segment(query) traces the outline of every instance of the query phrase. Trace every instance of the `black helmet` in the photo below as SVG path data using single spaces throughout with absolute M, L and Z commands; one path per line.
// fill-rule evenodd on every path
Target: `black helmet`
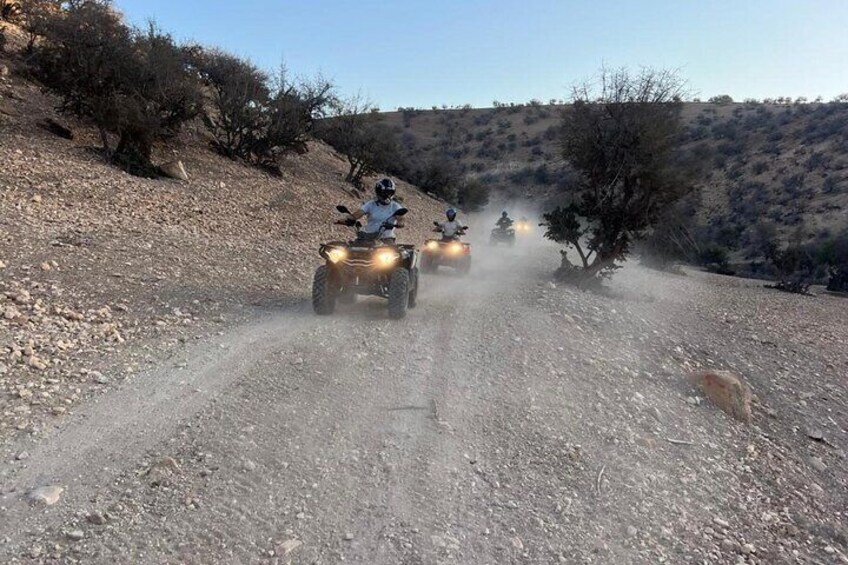
M 457 213 L 455 209 L 451 208 L 450 208 L 446 210 L 446 216 L 449 221 L 453 221 L 456 217 Z
M 508 215 L 507 211 L 503 211 L 502 213 L 502 217 L 504 218 L 508 217 Z
M 383 178 L 375 184 L 375 192 L 378 199 L 386 201 L 390 200 L 395 195 L 396 189 L 392 180 L 388 178 Z

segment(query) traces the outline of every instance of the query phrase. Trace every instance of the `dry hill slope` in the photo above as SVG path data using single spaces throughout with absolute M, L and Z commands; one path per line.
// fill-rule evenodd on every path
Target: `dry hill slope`
M 0 436 L 38 431 L 43 413 L 63 414 L 103 378 L 96 373 L 120 359 L 127 371 L 137 371 L 140 359 L 121 356 L 125 340 L 156 350 L 187 332 L 201 335 L 209 324 L 241 316 L 246 310 L 301 300 L 308 295 L 312 271 L 321 262 L 316 252 L 319 242 L 349 233 L 331 222 L 338 217 L 333 205 L 356 203 L 342 177 L 345 165 L 328 147 L 314 142 L 308 155 L 291 157 L 281 179 L 222 158 L 207 149 L 207 141 L 199 131 L 188 131 L 181 140 L 159 150 L 158 161 L 181 158 L 190 174 L 189 182 L 135 178 L 103 162 L 94 132 L 79 123 L 69 123 L 77 137 L 71 142 L 41 128 L 44 118 L 55 117 L 52 101 L 34 85 L 14 75 L 15 61 L 1 58 L 0 63 L 13 72 L 0 80 L 0 391 L 4 399 L 0 423 Z M 412 212 L 402 236 L 415 243 L 424 240 L 431 219 L 442 214 L 443 205 L 402 182 L 398 193 Z

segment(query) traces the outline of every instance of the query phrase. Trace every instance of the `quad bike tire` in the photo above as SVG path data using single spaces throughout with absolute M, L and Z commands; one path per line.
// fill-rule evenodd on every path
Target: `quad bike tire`
M 393 271 L 389 285 L 388 308 L 388 314 L 391 319 L 401 319 L 405 317 L 409 303 L 410 297 L 410 285 L 411 281 L 410 273 L 406 268 L 401 268 Z
M 314 312 L 319 315 L 330 315 L 334 313 L 335 309 L 337 293 L 332 281 L 332 273 L 326 265 L 321 265 L 316 271 L 313 278 L 312 295 L 312 303 Z
M 417 298 L 419 287 L 420 277 L 418 268 L 414 268 L 412 271 L 411 283 L 412 287 L 409 292 L 408 307 L 410 309 L 414 309 L 417 305 Z

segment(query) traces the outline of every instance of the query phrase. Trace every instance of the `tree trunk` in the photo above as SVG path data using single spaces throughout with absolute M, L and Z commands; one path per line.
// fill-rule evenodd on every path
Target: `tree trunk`
M 151 161 L 153 146 L 152 140 L 144 133 L 132 131 L 123 131 L 121 135 L 118 145 L 112 158 L 114 162 L 125 169 L 128 173 L 138 176 L 153 177 L 157 175 L 157 171 Z

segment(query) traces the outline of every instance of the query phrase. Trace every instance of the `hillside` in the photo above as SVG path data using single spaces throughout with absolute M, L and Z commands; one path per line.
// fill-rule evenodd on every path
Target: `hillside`
M 133 177 L 104 162 L 94 129 L 55 114 L 56 101 L 19 76 L 20 60 L 0 54 L 0 68 L 10 70 L 0 78 L 0 396 L 24 402 L 0 411 L 0 438 L 7 439 L 13 431 L 37 432 L 46 413 L 62 414 L 88 393 L 102 387 L 107 368 L 121 363 L 127 376 L 145 364 L 143 351 L 154 353 L 178 345 L 187 332 L 198 337 L 225 323 L 307 298 L 313 270 L 321 261 L 317 251 L 320 242 L 345 236 L 347 229 L 334 225 L 336 204 L 356 205 L 357 200 L 343 179 L 346 164 L 327 146 L 313 142 L 307 155 L 289 157 L 280 179 L 213 153 L 201 128 L 190 128 L 166 147 L 157 148 L 156 162 L 180 159 L 189 173 L 189 182 Z M 400 182 L 399 195 L 411 212 L 401 237 L 417 243 L 427 235 L 429 222 L 441 214 L 443 204 Z M 75 139 L 66 140 L 42 128 L 47 117 L 71 127 Z M 134 353 L 127 357 L 125 344 L 133 346 Z
M 800 229 L 802 241 L 812 241 L 833 235 L 848 227 L 845 211 L 848 197 L 848 104 L 802 104 L 792 105 L 687 103 L 682 113 L 688 130 L 681 148 L 703 165 L 696 196 L 689 207 L 705 238 L 731 249 L 741 255 L 754 242 L 757 223 L 772 223 L 783 242 L 796 237 Z M 574 175 L 561 157 L 558 144 L 561 115 L 568 107 L 538 104 L 479 109 L 409 110 L 384 114 L 386 121 L 396 129 L 406 158 L 421 161 L 448 158 L 466 174 L 481 178 L 505 201 L 528 200 L 542 210 L 558 199 Z

